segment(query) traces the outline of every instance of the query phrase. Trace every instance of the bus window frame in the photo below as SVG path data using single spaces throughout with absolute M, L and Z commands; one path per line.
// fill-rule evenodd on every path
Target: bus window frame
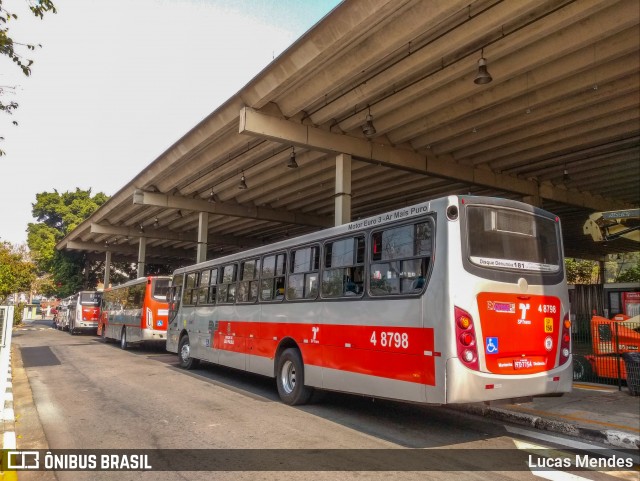
M 322 258 L 323 254 L 322 249 L 322 243 L 319 241 L 312 243 L 295 246 L 288 249 L 288 255 L 286 261 L 285 292 L 284 300 L 285 299 L 290 302 L 294 302 L 315 301 L 319 299 L 322 267 Z M 289 295 L 290 279 L 292 275 L 303 275 L 303 293 L 307 280 L 307 275 L 313 274 L 317 274 L 317 284 L 315 296 L 313 297 L 290 298 Z M 312 249 L 315 247 L 318 253 L 318 266 L 316 271 L 312 269 L 296 273 L 292 272 L 293 267 L 292 263 L 294 258 L 294 252 L 306 249 Z
M 218 278 L 216 284 L 216 305 L 232 305 L 236 304 L 237 292 L 238 264 L 243 260 L 241 259 L 224 264 L 218 265 Z M 223 282 L 225 274 L 225 268 L 233 265 L 233 280 L 230 282 Z M 220 297 L 222 290 L 221 286 L 226 286 L 225 295 L 225 300 L 221 302 Z M 229 302 L 229 288 L 234 287 L 233 300 Z
M 436 250 L 437 224 L 434 213 L 423 216 L 388 224 L 370 230 L 367 237 L 369 241 L 367 248 L 366 261 L 366 286 L 367 296 L 374 301 L 380 299 L 384 300 L 417 297 L 423 296 L 429 284 L 431 274 L 433 270 L 434 259 Z M 431 224 L 431 256 L 413 256 L 391 259 L 393 260 L 373 260 L 374 235 L 384 231 L 410 226 L 427 223 Z M 407 261 L 421 259 L 421 263 L 426 263 L 424 277 L 424 281 L 422 287 L 412 292 L 400 292 L 396 294 L 373 294 L 371 285 L 373 265 L 377 264 Z M 401 285 L 402 278 L 398 277 L 399 285 Z
M 237 284 L 235 298 L 235 303 L 244 305 L 257 303 L 259 299 L 260 278 L 261 270 L 261 257 L 247 257 L 249 258 L 244 258 L 238 261 L 238 272 L 236 272 Z M 252 279 L 244 279 L 245 271 L 245 264 L 249 263 L 254 262 L 254 273 Z M 248 301 L 240 300 L 241 284 L 246 284 L 247 289 L 247 295 Z M 252 285 L 256 285 L 256 294 L 254 299 L 251 299 L 251 289 Z
M 282 302 L 286 299 L 287 271 L 289 254 L 287 250 L 281 250 L 283 251 L 271 252 L 263 255 L 260 260 L 259 282 L 258 286 L 259 286 L 258 298 L 256 302 L 261 303 L 278 303 Z M 265 258 L 274 257 L 274 275 L 272 276 L 263 277 L 264 272 Z M 271 280 L 271 289 L 272 295 L 270 299 L 265 299 L 262 297 L 263 289 L 263 282 Z M 276 280 L 281 278 L 283 279 L 283 293 L 281 297 L 277 295 L 277 288 L 275 285 Z M 284 256 L 283 270 L 282 274 L 277 274 L 277 260 L 279 256 Z
M 322 248 L 320 253 L 319 280 L 319 298 L 324 301 L 345 300 L 359 300 L 363 299 L 367 290 L 366 286 L 367 242 L 368 235 L 366 230 L 363 230 L 324 240 L 322 243 Z M 342 295 L 334 296 L 326 296 L 323 292 L 324 274 L 328 271 L 335 271 L 341 269 L 355 269 L 359 267 L 362 267 L 362 274 L 361 291 L 352 295 L 346 294 L 353 291 L 345 291 L 344 272 L 343 275 L 343 282 Z M 328 252 L 327 245 L 350 239 L 355 242 L 357 238 L 362 238 L 364 246 L 364 250 L 361 263 L 357 264 L 358 253 L 357 246 L 354 246 L 352 263 L 347 266 L 332 267 L 326 268 L 326 257 Z M 350 281 L 357 286 L 357 283 L 352 280 Z

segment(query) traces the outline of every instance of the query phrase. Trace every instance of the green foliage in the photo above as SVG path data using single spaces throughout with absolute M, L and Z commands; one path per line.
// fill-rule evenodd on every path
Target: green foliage
M 569 258 L 565 258 L 565 267 L 568 284 L 592 284 L 598 282 L 598 271 L 599 273 L 598 263 L 593 261 Z
M 32 283 L 35 278 L 35 266 L 27 258 L 25 250 L 16 248 L 8 242 L 0 242 L 0 305 L 5 303 L 8 296 L 16 292 L 29 291 Z
M 101 192 L 92 197 L 91 194 L 91 189 L 84 190 L 76 188 L 75 192 L 65 192 L 61 194 L 56 190 L 53 192 L 43 192 L 36 195 L 36 203 L 32 204 L 32 214 L 40 223 L 56 230 L 56 242 L 74 229 L 108 200 L 108 196 Z
M 23 54 L 23 50 L 32 51 L 41 46 L 32 44 L 17 42 L 10 33 L 10 25 L 18 20 L 18 16 L 15 12 L 6 10 L 3 5 L 3 0 L 0 0 L 0 54 L 8 57 L 22 72 L 26 76 L 31 75 L 31 68 L 33 60 L 25 58 Z M 25 0 L 32 14 L 42 19 L 46 12 L 57 13 L 54 3 L 50 0 Z M 5 102 L 0 98 L 0 111 L 8 114 L 12 114 L 14 110 L 18 108 L 18 103 L 14 101 Z M 7 87 L 0 86 L 0 97 L 4 94 Z M 0 149 L 0 156 L 5 155 L 4 151 Z M 13 121 L 13 125 L 17 125 L 17 121 Z
M 624 253 L 615 255 L 611 255 L 609 260 L 605 264 L 605 277 L 607 283 L 626 282 L 640 282 L 640 252 L 633 252 L 631 253 Z
M 627 283 L 636 282 L 640 282 L 640 265 L 636 264 L 636 265 L 628 268 L 621 272 L 618 278 L 618 282 L 623 282 Z
M 56 295 L 60 297 L 65 297 L 73 294 L 84 287 L 89 288 L 96 287 L 98 280 L 100 263 L 92 263 L 88 262 L 84 253 L 56 251 L 55 247 L 57 243 L 108 200 L 108 196 L 100 192 L 92 197 L 91 189 L 85 190 L 77 188 L 74 192 L 59 193 L 58 191 L 38 193 L 32 211 L 33 216 L 37 219 L 38 223 L 29 223 L 27 230 L 28 234 L 27 244 L 31 250 L 33 259 L 40 273 L 50 273 L 52 277 L 52 285 Z
M 27 305 L 24 303 L 19 303 L 15 305 L 14 306 L 13 324 L 16 325 L 20 324 L 21 321 L 24 308 Z

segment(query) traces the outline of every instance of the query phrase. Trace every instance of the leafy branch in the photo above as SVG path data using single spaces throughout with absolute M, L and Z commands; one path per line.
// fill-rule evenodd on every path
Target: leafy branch
M 18 20 L 18 15 L 9 11 L 3 7 L 3 0 L 0 0 L 0 54 L 8 57 L 22 72 L 26 76 L 30 76 L 33 60 L 25 58 L 21 53 L 22 48 L 31 51 L 42 46 L 26 43 L 16 42 L 11 36 L 9 30 L 10 23 Z M 51 0 L 25 0 L 34 16 L 43 19 L 46 12 L 58 13 L 54 4 Z M 5 93 L 5 89 L 0 86 L 0 111 L 8 114 L 12 114 L 19 104 L 15 101 L 3 102 L 1 98 Z M 0 148 L 0 156 L 5 155 L 4 151 Z M 13 121 L 14 126 L 19 124 L 15 121 Z M 1 136 L 0 140 L 4 140 Z

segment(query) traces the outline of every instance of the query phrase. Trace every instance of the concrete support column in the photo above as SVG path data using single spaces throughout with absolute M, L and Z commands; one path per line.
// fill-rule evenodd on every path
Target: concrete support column
M 105 267 L 104 278 L 103 282 L 105 291 L 109 286 L 110 282 L 110 275 L 111 255 L 111 251 L 106 251 L 105 256 Z
M 208 232 L 208 212 L 200 212 L 199 215 L 198 236 L 197 245 L 197 255 L 196 262 L 198 263 L 206 261 L 207 252 Z
M 351 162 L 352 158 L 351 155 L 342 153 L 336 157 L 335 199 L 335 219 L 334 223 L 336 227 L 351 221 Z
M 137 278 L 144 277 L 145 273 L 145 268 L 146 246 L 146 237 L 139 237 L 139 247 L 137 267 Z

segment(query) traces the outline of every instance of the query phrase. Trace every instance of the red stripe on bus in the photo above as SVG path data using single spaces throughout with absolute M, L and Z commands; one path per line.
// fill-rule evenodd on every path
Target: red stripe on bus
M 432 328 L 389 327 L 317 324 L 267 323 L 230 321 L 219 321 L 217 330 L 212 336 L 211 346 L 217 349 L 244 354 L 250 354 L 274 359 L 279 344 L 285 337 L 293 339 L 300 348 L 305 364 L 322 367 L 435 386 L 435 357 L 425 355 L 425 351 L 434 351 L 434 333 Z

